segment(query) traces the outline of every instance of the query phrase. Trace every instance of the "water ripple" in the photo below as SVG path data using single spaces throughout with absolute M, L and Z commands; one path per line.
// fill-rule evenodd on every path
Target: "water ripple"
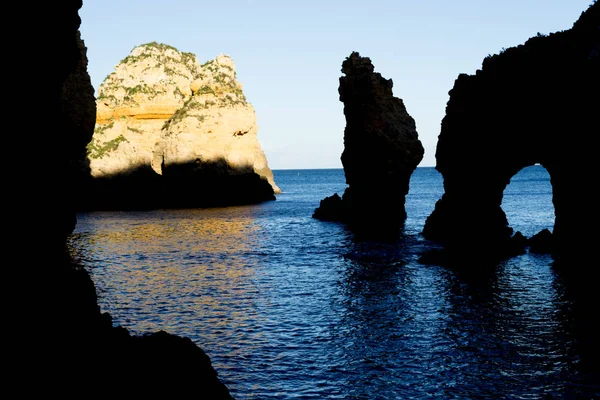
M 209 354 L 219 375 L 237 399 L 430 399 L 500 398 L 521 399 L 560 398 L 570 391 L 585 390 L 586 382 L 579 384 L 575 378 L 578 360 L 570 313 L 570 304 L 548 258 L 526 254 L 499 265 L 496 271 L 474 277 L 436 266 L 422 266 L 415 261 L 427 243 L 418 234 L 441 189 L 426 185 L 406 199 L 410 215 L 404 237 L 395 243 L 358 242 L 342 225 L 317 221 L 309 217 L 320 199 L 344 188 L 338 177 L 330 182 L 319 176 L 307 191 L 307 176 L 291 174 L 278 184 L 285 191 L 276 201 L 254 206 L 221 209 L 81 214 L 70 244 L 73 256 L 89 271 L 98 289 L 101 308 L 111 313 L 115 322 L 138 334 L 163 330 L 191 338 Z

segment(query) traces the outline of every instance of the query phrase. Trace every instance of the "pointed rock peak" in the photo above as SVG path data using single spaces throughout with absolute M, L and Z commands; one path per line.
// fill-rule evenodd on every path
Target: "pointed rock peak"
M 242 104 L 246 104 L 246 100 L 242 90 L 242 84 L 237 80 L 235 66 L 232 57 L 222 54 L 213 59 L 208 61 L 201 65 L 201 69 L 197 79 L 192 82 L 190 86 L 191 91 L 196 95 L 214 96 L 223 98 L 227 97 L 230 102 Z
M 342 64 L 342 72 L 347 75 L 354 75 L 362 73 L 373 73 L 374 67 L 371 62 L 371 59 L 367 57 L 361 57 L 359 53 L 355 51 L 350 54 Z
M 228 67 L 235 71 L 235 65 L 233 60 L 229 55 L 221 54 L 216 57 L 215 62 L 221 66 L 226 68 Z
M 233 60 L 229 55 L 222 54 L 213 59 L 208 61 L 201 65 L 202 69 L 201 74 L 201 78 L 209 75 L 225 77 L 227 76 L 230 79 L 236 79 L 236 70 L 235 65 Z
M 339 99 L 347 105 L 353 102 L 357 102 L 359 106 L 365 102 L 371 102 L 380 103 L 383 101 L 389 101 L 393 96 L 393 83 L 392 79 L 386 79 L 379 73 L 374 71 L 374 66 L 369 57 L 361 57 L 358 52 L 353 52 L 343 61 L 341 71 L 346 75 L 339 78 L 340 84 L 338 91 L 340 95 Z

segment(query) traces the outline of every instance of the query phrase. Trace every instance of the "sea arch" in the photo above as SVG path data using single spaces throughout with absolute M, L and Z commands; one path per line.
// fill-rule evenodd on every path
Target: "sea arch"
M 442 121 L 436 152 L 436 168 L 444 178 L 444 193 L 425 222 L 423 236 L 459 253 L 486 256 L 510 255 L 516 251 L 514 234 L 501 207 L 503 194 L 512 177 L 523 168 L 539 163 L 549 172 L 555 216 L 551 253 L 556 256 L 580 256 L 594 250 L 592 229 L 596 229 L 599 215 L 592 183 L 597 181 L 598 170 L 593 143 L 599 132 L 597 120 L 600 98 L 590 94 L 600 92 L 600 45 L 597 33 L 600 25 L 600 5 L 594 2 L 575 23 L 571 29 L 547 35 L 538 34 L 521 45 L 504 50 L 499 54 L 487 57 L 474 75 L 460 74 L 450 91 L 445 116 Z

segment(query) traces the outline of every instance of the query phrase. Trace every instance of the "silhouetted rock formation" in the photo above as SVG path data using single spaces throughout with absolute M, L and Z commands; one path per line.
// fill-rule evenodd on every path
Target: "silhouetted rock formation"
M 14 96 L 9 103 L 12 118 L 23 122 L 12 139 L 17 139 L 18 148 L 27 150 L 27 158 L 10 163 L 6 191 L 10 198 L 7 209 L 12 215 L 5 226 L 4 282 L 9 289 L 3 318 L 4 344 L 4 391 L 20 397 L 45 397 L 78 398 L 111 396 L 184 398 L 231 399 L 228 389 L 220 382 L 207 355 L 190 340 L 162 332 L 133 337 L 125 328 L 113 328 L 110 316 L 100 311 L 94 285 L 88 273 L 71 261 L 65 245 L 76 221 L 75 207 L 79 194 L 77 169 L 93 130 L 95 107 L 84 72 L 83 43 L 79 38 L 81 0 L 64 0 L 59 2 L 14 2 L 10 15 L 27 34 L 12 36 L 8 46 L 18 65 L 12 70 L 7 89 Z M 36 104 L 37 93 L 43 101 Z
M 443 175 L 445 192 L 426 221 L 422 234 L 427 238 L 444 244 L 447 253 L 502 258 L 523 251 L 523 241 L 512 239 L 513 232 L 501 207 L 503 192 L 513 176 L 524 167 L 539 163 L 547 169 L 551 179 L 555 217 L 551 252 L 557 257 L 570 257 L 593 250 L 592 235 L 583 234 L 598 224 L 598 206 L 591 192 L 597 181 L 598 171 L 595 146 L 591 145 L 600 132 L 598 118 L 600 107 L 600 27 L 599 4 L 593 3 L 580 17 L 571 29 L 547 35 L 538 34 L 521 45 L 507 49 L 499 54 L 487 57 L 475 75 L 460 74 L 451 91 L 436 150 L 436 169 Z
M 340 77 L 339 94 L 344 106 L 346 125 L 344 133 L 344 149 L 341 158 L 348 186 L 341 198 L 336 194 L 323 200 L 312 216 L 317 219 L 347 222 L 355 231 L 367 235 L 396 233 L 406 220 L 405 197 L 409 190 L 410 177 L 423 157 L 424 151 L 416 130 L 415 121 L 408 113 L 401 99 L 393 96 L 392 90 L 393 82 L 376 73 L 370 59 L 353 52 L 342 64 L 342 71 L 346 76 Z
M 542 230 L 528 239 L 527 244 L 529 247 L 529 251 L 533 253 L 538 253 L 547 254 L 552 253 L 553 248 L 552 237 L 552 232 L 546 228 Z

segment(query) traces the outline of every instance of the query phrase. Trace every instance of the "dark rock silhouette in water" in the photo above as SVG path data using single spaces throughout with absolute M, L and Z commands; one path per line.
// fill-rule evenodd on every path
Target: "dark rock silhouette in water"
M 172 164 L 163 168 L 163 172 L 160 176 L 149 166 L 143 166 L 124 171 L 109 177 L 84 179 L 82 193 L 86 198 L 78 206 L 79 211 L 122 210 L 127 211 L 136 210 L 219 207 L 253 204 L 276 199 L 273 189 L 269 182 L 254 171 L 252 165 L 234 167 L 229 165 L 226 160 L 221 158 L 213 161 L 195 162 Z
M 535 253 L 546 254 L 552 253 L 553 246 L 552 239 L 552 232 L 548 229 L 543 229 L 543 230 L 534 235 L 528 239 L 527 244 L 531 253 Z
M 76 398 L 125 396 L 135 398 L 145 397 L 231 399 L 228 389 L 219 379 L 207 355 L 189 339 L 162 332 L 133 336 L 125 328 L 114 327 L 110 316 L 99 309 L 94 285 L 88 273 L 69 257 L 67 241 L 76 223 L 76 209 L 80 194 L 81 158 L 94 130 L 95 105 L 89 77 L 85 75 L 85 47 L 79 37 L 81 0 L 65 0 L 58 2 L 14 2 L 10 16 L 26 34 L 14 35 L 7 46 L 16 63 L 7 82 L 8 90 L 13 96 L 9 104 L 12 119 L 21 122 L 10 136 L 27 155 L 8 164 L 5 192 L 9 197 L 6 207 L 11 215 L 5 228 L 4 281 L 9 288 L 4 316 L 5 350 L 2 356 L 5 364 L 5 393 L 18 393 L 18 397 L 47 397 Z
M 531 242 L 536 252 L 546 247 L 556 258 L 578 257 L 594 249 L 593 236 L 583 233 L 598 225 L 598 209 L 595 198 L 590 194 L 598 180 L 597 149 L 592 144 L 600 133 L 599 115 L 600 105 L 600 26 L 599 5 L 594 2 L 568 30 L 532 37 L 523 44 L 484 59 L 481 69 L 474 75 L 460 74 L 451 90 L 436 149 L 436 168 L 444 178 L 444 194 L 426 221 L 423 232 L 424 237 L 443 244 L 447 256 L 457 255 L 464 263 L 466 255 L 480 264 L 482 259 L 497 259 L 522 253 L 528 242 L 514 236 L 501 207 L 503 192 L 514 175 L 523 168 L 538 163 L 545 167 L 551 178 L 555 219 L 551 249 L 544 245 L 551 242 L 546 233 Z
M 405 197 L 409 190 L 410 177 L 423 157 L 424 149 L 418 138 L 414 119 L 409 115 L 401 99 L 393 96 L 392 90 L 393 82 L 374 72 L 374 67 L 369 58 L 360 56 L 359 52 L 354 52 L 342 63 L 342 71 L 345 75 L 340 78 L 339 91 L 340 99 L 344 104 L 344 113 L 346 120 L 346 127 L 344 133 L 344 149 L 341 158 L 348 187 L 341 198 L 337 193 L 322 200 L 312 217 L 323 220 L 346 222 L 355 232 L 368 236 L 396 234 L 403 225 L 406 218 Z

